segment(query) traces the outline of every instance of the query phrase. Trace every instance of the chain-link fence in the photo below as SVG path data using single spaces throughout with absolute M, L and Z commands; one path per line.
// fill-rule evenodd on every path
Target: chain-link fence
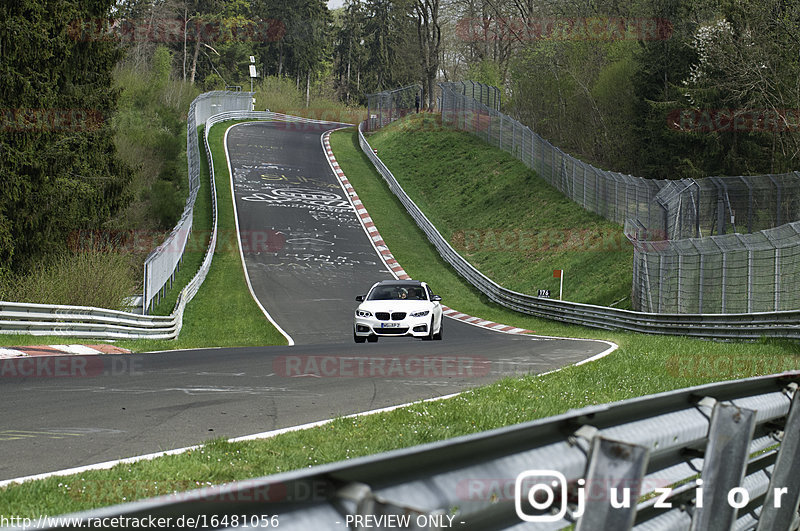
M 602 170 L 566 154 L 539 136 L 526 126 L 446 84 L 440 84 L 442 120 L 444 124 L 473 133 L 493 145 L 511 153 L 568 197 L 588 210 L 626 227 L 626 234 L 634 243 L 635 255 L 632 303 L 634 309 L 655 312 L 704 313 L 758 312 L 800 308 L 790 295 L 796 284 L 797 266 L 792 249 L 800 244 L 800 236 L 792 225 L 781 225 L 800 219 L 800 175 L 796 172 L 778 175 L 672 180 L 653 180 Z
M 394 121 L 414 112 L 419 112 L 421 104 L 421 86 L 415 84 L 393 90 L 367 95 L 368 118 L 366 122 L 366 131 L 374 131 L 383 127 Z
M 482 83 L 466 80 L 468 81 L 450 82 L 439 83 L 440 87 L 449 89 L 458 94 L 468 96 L 476 100 L 490 108 L 499 111 L 501 107 L 501 94 L 499 88 Z
M 642 311 L 658 313 L 746 313 L 791 310 L 800 308 L 797 289 L 800 284 L 800 221 L 750 234 L 731 234 L 701 238 L 658 241 L 634 241 L 633 285 L 632 296 L 634 307 Z M 633 232 L 630 221 L 626 226 L 626 233 Z

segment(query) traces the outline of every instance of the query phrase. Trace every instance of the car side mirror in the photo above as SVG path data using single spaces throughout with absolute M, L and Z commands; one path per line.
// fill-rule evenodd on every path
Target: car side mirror
M 364 295 L 359 295 L 355 297 L 355 300 L 359 302 L 363 302 L 364 300 Z
M 433 302 L 437 302 L 442 300 L 442 297 L 437 295 L 433 295 L 431 298 L 431 299 Z

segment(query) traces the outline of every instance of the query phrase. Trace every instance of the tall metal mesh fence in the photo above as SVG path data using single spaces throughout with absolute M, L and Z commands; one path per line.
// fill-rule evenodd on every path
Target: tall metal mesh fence
M 568 197 L 585 208 L 625 227 L 626 236 L 634 243 L 632 306 L 639 311 L 689 313 L 726 313 L 772 311 L 800 308 L 791 293 L 800 279 L 796 254 L 800 254 L 800 237 L 793 221 L 800 218 L 800 173 L 738 177 L 712 177 L 701 179 L 655 180 L 602 170 L 568 155 L 539 136 L 528 127 L 447 84 L 440 84 L 442 120 L 444 124 L 475 134 L 490 144 L 511 153 Z
M 367 95 L 368 118 L 366 122 L 366 131 L 374 131 L 383 127 L 396 120 L 416 111 L 418 105 L 422 106 L 421 97 L 421 86 L 415 84 L 389 91 Z
M 450 82 L 439 83 L 440 87 L 445 87 L 458 94 L 468 96 L 476 100 L 490 108 L 499 111 L 501 107 L 501 94 L 499 88 L 482 83 L 466 80 L 468 81 Z
M 750 234 L 736 234 L 666 241 L 634 241 L 634 279 L 632 296 L 639 310 L 657 313 L 746 313 L 791 310 L 800 307 L 797 290 L 800 280 L 800 222 L 792 222 L 784 225 Z

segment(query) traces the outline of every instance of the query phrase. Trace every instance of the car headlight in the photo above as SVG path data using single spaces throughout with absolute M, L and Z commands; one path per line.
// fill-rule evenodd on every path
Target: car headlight
M 370 312 L 365 310 L 358 309 L 357 311 L 356 309 L 356 316 L 364 318 L 370 318 L 374 315 Z
M 410 316 L 413 317 L 423 317 L 429 314 L 431 312 L 428 310 L 424 310 L 426 311 L 422 311 L 414 312 L 410 313 Z

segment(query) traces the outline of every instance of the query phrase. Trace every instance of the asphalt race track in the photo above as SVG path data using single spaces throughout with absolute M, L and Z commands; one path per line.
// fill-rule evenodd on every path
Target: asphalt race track
M 587 358 L 608 348 L 606 344 L 590 341 L 537 339 L 492 332 L 449 319 L 444 320 L 444 340 L 428 342 L 406 338 L 381 339 L 378 344 L 353 344 L 352 317 L 356 295 L 364 293 L 374 281 L 392 277 L 375 252 L 329 168 L 320 143 L 323 127 L 256 123 L 233 126 L 227 137 L 235 183 L 235 196 L 245 260 L 255 294 L 274 320 L 295 340 L 296 346 L 202 350 L 136 355 L 42 358 L 27 361 L 40 376 L 28 377 L 10 375 L 7 370 L 0 379 L 2 406 L 0 480 L 79 466 L 200 443 L 210 438 L 240 436 L 453 393 L 512 374 L 546 371 Z
M 299 344 L 324 343 L 352 341 L 352 311 L 356 294 L 364 293 L 375 281 L 392 278 L 361 227 L 356 214 L 331 170 L 320 143 L 321 132 L 337 127 L 332 125 L 251 122 L 237 125 L 229 129 L 226 142 L 232 168 L 238 219 L 244 257 L 255 294 L 279 325 Z M 244 242 L 259 242 L 250 246 Z

